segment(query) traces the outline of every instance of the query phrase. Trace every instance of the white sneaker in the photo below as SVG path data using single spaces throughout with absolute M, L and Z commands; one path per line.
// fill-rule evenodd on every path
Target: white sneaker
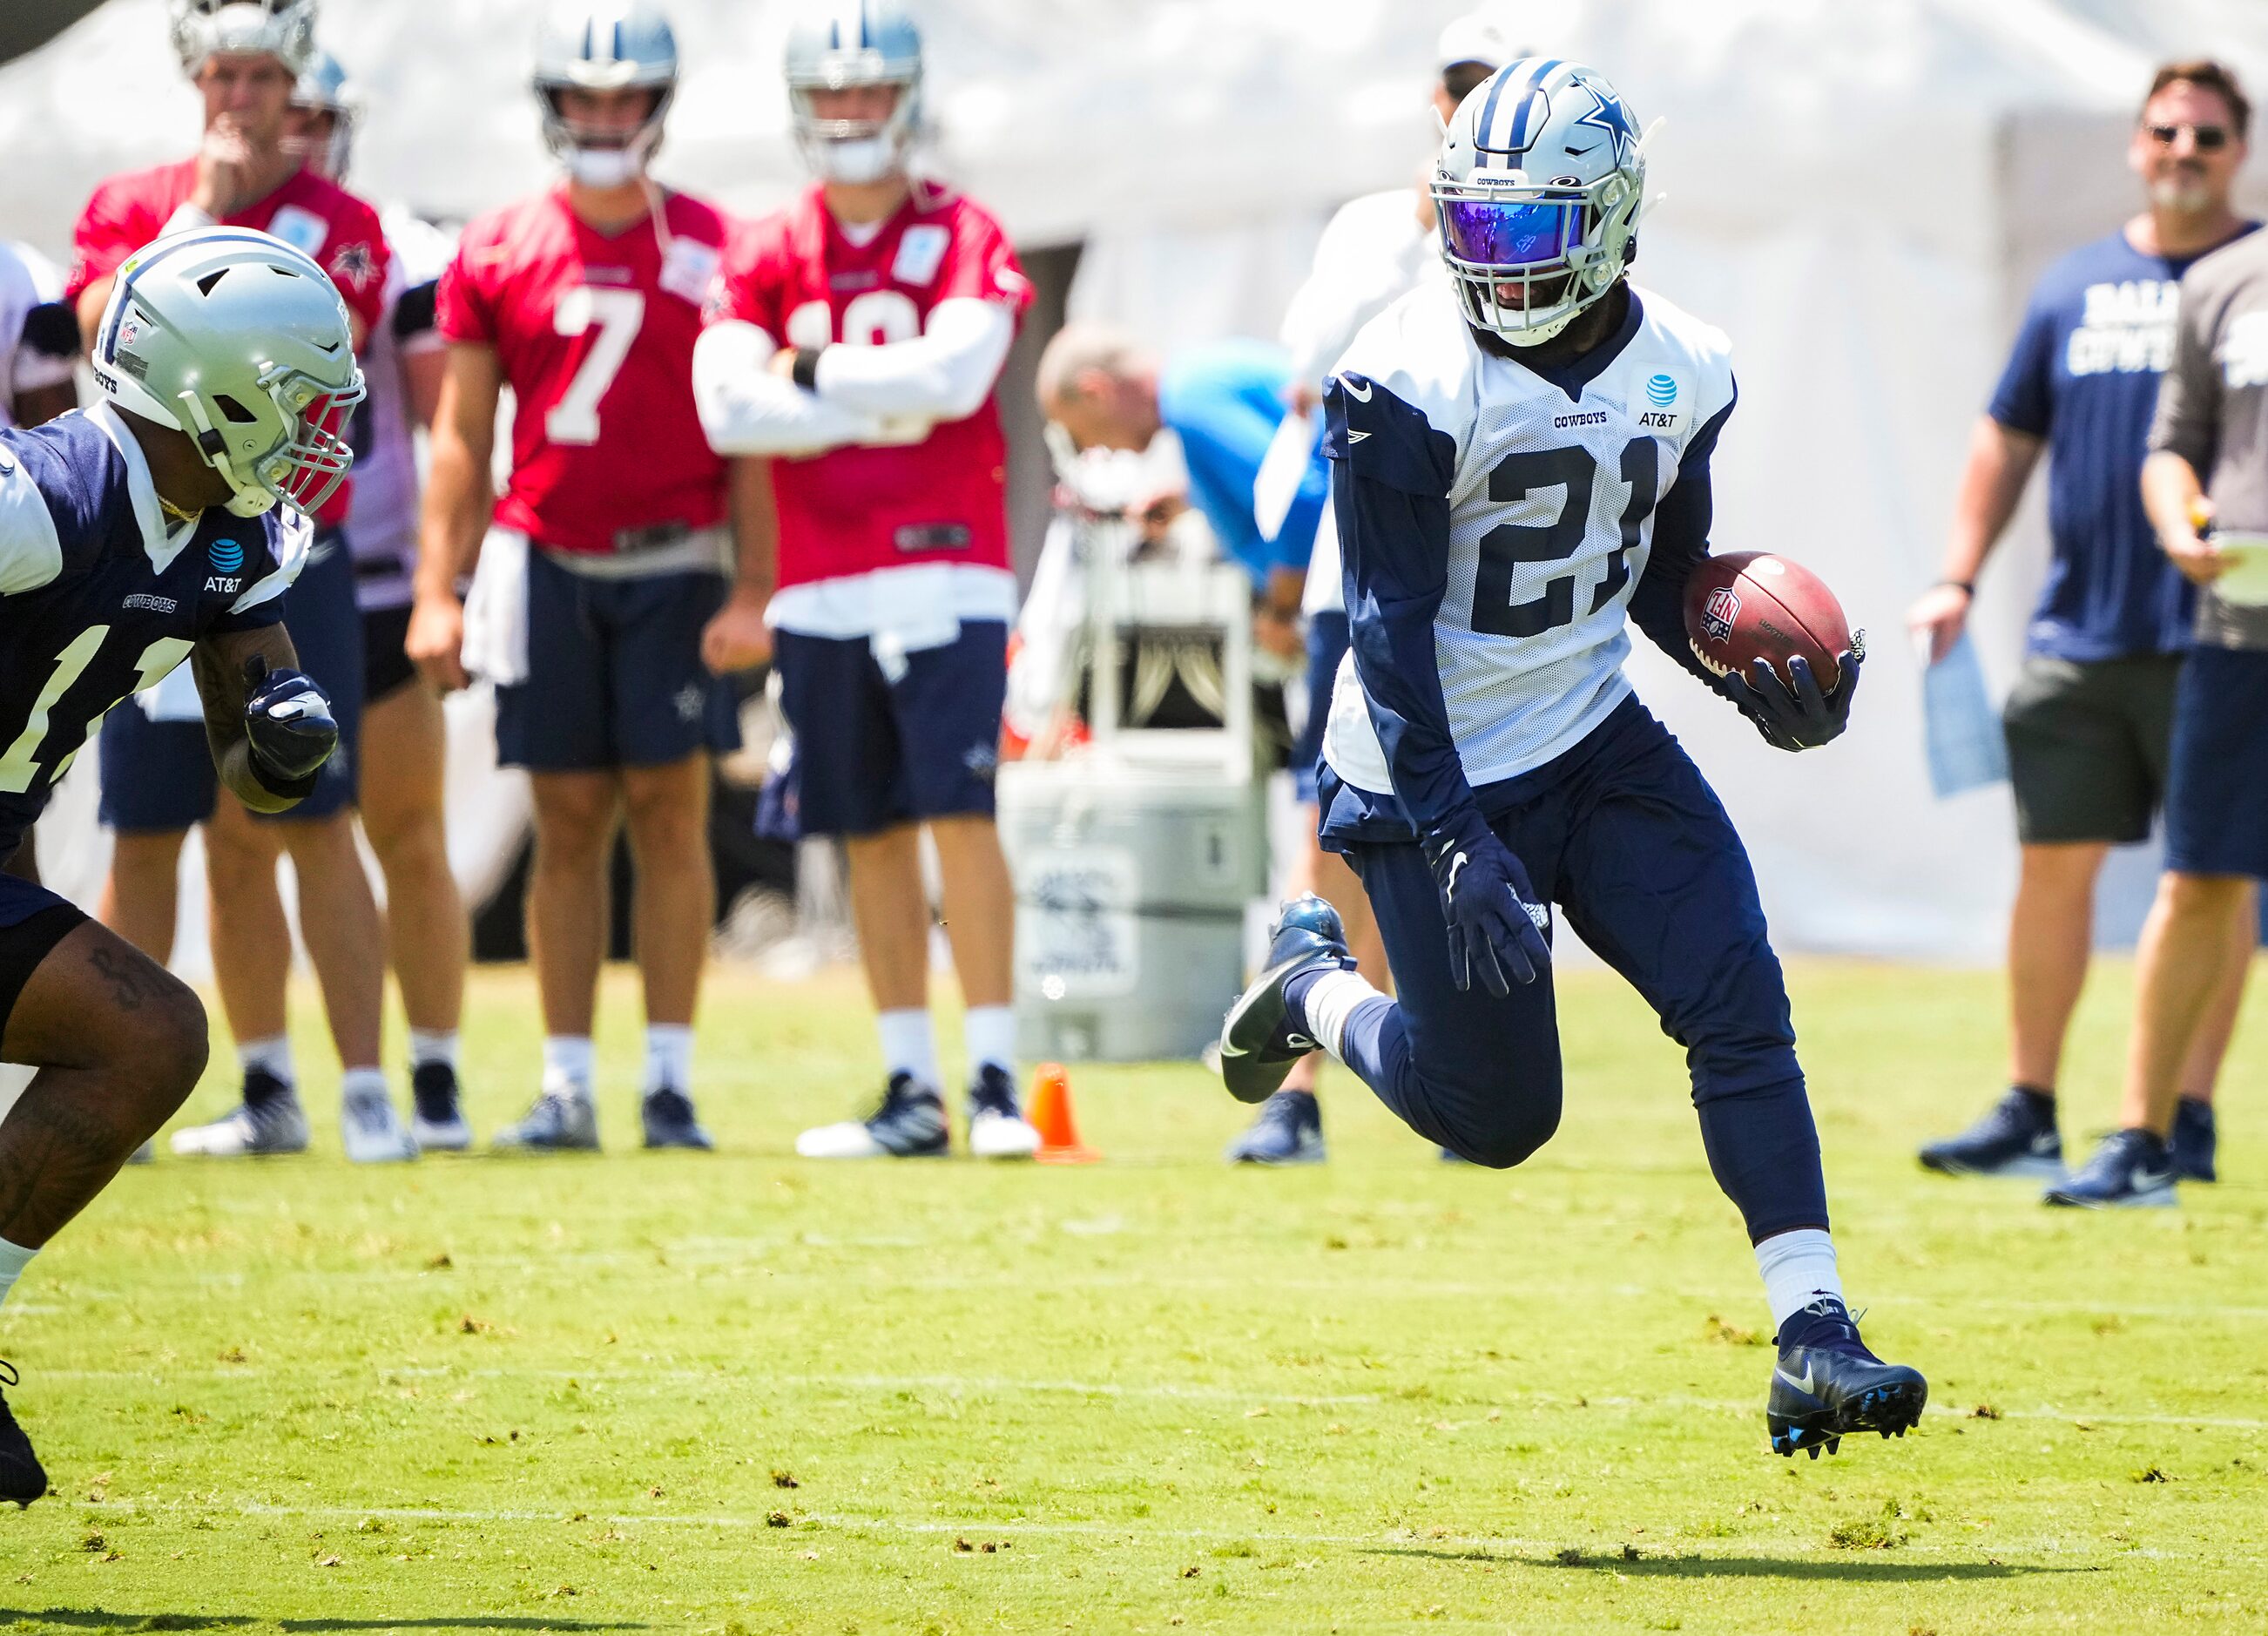
M 1039 1131 L 1021 1115 L 1010 1076 L 998 1067 L 989 1065 L 983 1069 L 970 1087 L 968 1098 L 968 1148 L 974 1157 L 993 1159 L 1027 1159 L 1033 1156 L 1042 1143 Z
M 248 1071 L 245 1081 L 248 1100 L 217 1122 L 174 1131 L 169 1142 L 176 1155 L 228 1158 L 291 1154 L 306 1152 L 309 1139 L 307 1121 L 293 1091 L 261 1069 Z
M 389 1097 L 377 1090 L 348 1096 L 342 1103 L 342 1132 L 346 1155 L 350 1161 L 360 1164 L 406 1161 L 418 1158 L 419 1147 L 402 1124 Z
M 902 1072 L 893 1077 L 876 1111 L 864 1121 L 849 1121 L 804 1131 L 797 1139 L 798 1155 L 813 1159 L 854 1159 L 943 1156 L 949 1151 L 949 1127 L 939 1093 Z

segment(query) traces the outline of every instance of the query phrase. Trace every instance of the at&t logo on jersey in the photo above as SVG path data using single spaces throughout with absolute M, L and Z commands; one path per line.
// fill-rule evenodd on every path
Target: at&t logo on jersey
M 1729 587 L 1719 587 L 1711 592 L 1704 607 L 1701 622 L 1705 637 L 1712 642 L 1721 644 L 1728 642 L 1740 611 L 1740 597 Z
M 209 561 L 213 572 L 207 577 L 204 586 L 205 591 L 233 594 L 242 588 L 240 574 L 245 563 L 245 552 L 241 544 L 231 538 L 213 542 L 209 547 Z

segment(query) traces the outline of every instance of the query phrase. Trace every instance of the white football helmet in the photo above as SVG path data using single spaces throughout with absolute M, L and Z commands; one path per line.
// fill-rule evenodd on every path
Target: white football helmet
M 345 478 L 354 456 L 344 437 L 348 417 L 365 394 L 343 299 L 314 261 L 277 238 L 247 228 L 212 226 L 166 236 L 138 250 L 120 266 L 92 349 L 93 374 L 107 399 L 120 409 L 190 435 L 200 453 L 234 491 L 227 508 L 239 517 L 258 516 L 281 502 L 312 516 Z
M 328 50 L 318 49 L 309 67 L 299 76 L 291 99 L 291 107 L 331 114 L 333 121 L 332 134 L 324 151 L 307 155 L 308 166 L 335 183 L 342 183 L 350 163 L 354 129 L 362 110 L 362 102 L 340 62 Z
M 1635 250 L 1635 231 L 1645 194 L 1644 137 L 1613 86 L 1592 69 L 1565 61 L 1528 57 L 1502 68 L 1465 98 L 1445 133 L 1432 186 L 1444 261 L 1455 278 L 1469 321 L 1516 346 L 1536 345 L 1557 335 L 1620 280 Z
M 664 11 L 652 0 L 557 0 L 546 14 L 539 31 L 533 85 L 541 104 L 545 144 L 578 181 L 594 188 L 619 187 L 644 174 L 661 143 L 665 119 L 678 84 L 678 54 L 673 31 Z M 559 92 L 571 87 L 594 91 L 637 86 L 656 92 L 654 108 L 627 141 L 571 126 L 561 111 Z
M 790 26 L 785 53 L 785 70 L 795 138 L 808 165 L 822 179 L 852 184 L 872 182 L 906 168 L 921 129 L 922 42 L 919 30 L 897 0 L 809 0 Z M 821 120 L 812 111 L 812 92 L 876 85 L 895 85 L 898 93 L 889 115 L 882 121 Z
M 304 73 L 313 61 L 317 0 L 171 0 L 171 38 L 185 74 L 195 79 L 208 58 L 216 54 L 270 55 L 278 58 L 295 77 Z

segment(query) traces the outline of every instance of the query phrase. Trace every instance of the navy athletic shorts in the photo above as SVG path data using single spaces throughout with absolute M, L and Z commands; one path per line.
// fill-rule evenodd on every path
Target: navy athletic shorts
M 1307 714 L 1291 755 L 1298 800 L 1311 804 L 1316 800 L 1316 773 L 1331 704 L 1335 681 L 1344 658 L 1351 645 L 1351 623 L 1346 613 L 1323 609 L 1310 614 L 1306 639 L 1307 657 Z
M 826 638 L 783 630 L 776 634 L 774 663 L 782 681 L 782 711 L 795 736 L 792 789 L 770 799 L 792 810 L 802 835 L 868 835 L 914 822 L 960 814 L 992 815 L 1002 709 L 1005 693 L 1007 626 L 1000 621 L 971 621 L 946 645 L 909 653 L 887 674 L 866 638 Z
M 328 693 L 341 731 L 340 746 L 322 769 L 312 793 L 284 813 L 255 816 L 287 820 L 327 818 L 355 806 L 356 772 L 364 676 L 363 625 L 355 604 L 352 561 L 339 535 L 328 532 L 316 542 L 314 551 L 286 596 L 284 623 L 302 669 Z M 100 779 L 99 821 L 122 833 L 163 833 L 187 829 L 211 817 L 219 785 L 202 720 L 152 720 L 136 697 L 122 701 L 105 717 L 97 740 Z
M 5 1024 L 26 983 L 58 943 L 88 918 L 82 910 L 48 888 L 12 874 L 0 873 L 0 1035 L 4 1035 Z
M 740 745 L 736 702 L 730 685 L 707 670 L 700 653 L 702 630 L 724 603 L 728 585 L 722 573 L 691 569 L 632 578 L 608 578 L 575 572 L 538 547 L 528 551 L 528 674 L 524 683 L 497 689 L 499 762 L 536 771 L 565 771 L 666 765 L 698 751 L 727 752 Z
M 2268 652 L 2198 645 L 2191 651 L 2180 680 L 2175 708 L 2167 817 L 2167 867 L 2186 874 L 2268 877 Z

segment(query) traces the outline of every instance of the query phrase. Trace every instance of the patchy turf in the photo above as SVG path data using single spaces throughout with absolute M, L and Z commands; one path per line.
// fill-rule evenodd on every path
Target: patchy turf
M 711 1159 L 634 1153 L 634 993 L 609 974 L 602 1160 L 430 1160 L 415 1168 L 357 1172 L 337 1159 L 328 1075 L 315 1088 L 318 1157 L 247 1166 L 170 1161 L 125 1175 L 0 1308 L 0 1348 L 26 1371 L 14 1401 L 46 1455 L 57 1492 L 0 1524 L 0 1628 L 839 1632 L 1679 1629 L 1988 1632 L 2268 1624 L 2268 1143 L 2252 1092 L 2268 1066 L 2267 999 L 2241 1038 L 2220 1186 L 2188 1189 L 2181 1212 L 2048 1213 L 2023 1187 L 1940 1182 L 1912 1167 L 1912 1141 L 1965 1121 L 1996 1088 L 1998 986 L 1989 976 L 1817 964 L 1795 974 L 1848 1281 L 1878 1350 L 1926 1369 L 1935 1402 L 1918 1435 L 1791 1463 L 1767 1453 L 1762 1420 L 1770 1326 L 1736 1220 L 1707 1177 L 1675 1051 L 1611 977 L 1565 977 L 1569 1116 L 1539 1160 L 1507 1175 L 1441 1164 L 1343 1077 L 1326 1087 L 1333 1164 L 1299 1173 L 1229 1172 L 1216 1159 L 1243 1114 L 1195 1068 L 1081 1071 L 1074 1080 L 1086 1134 L 1110 1160 L 1091 1169 L 798 1162 L 793 1133 L 871 1095 L 873 1058 L 853 986 L 840 977 L 783 990 L 729 972 L 713 986 L 702 1035 L 703 1108 L 725 1150 Z M 477 1125 L 493 1130 L 530 1091 L 536 1025 L 524 972 L 477 979 L 471 1033 Z M 2070 1076 L 2073 1139 L 2108 1121 L 2128 981 L 2113 969 L 2088 999 Z M 216 1078 L 190 1109 L 208 1118 L 230 1098 Z

